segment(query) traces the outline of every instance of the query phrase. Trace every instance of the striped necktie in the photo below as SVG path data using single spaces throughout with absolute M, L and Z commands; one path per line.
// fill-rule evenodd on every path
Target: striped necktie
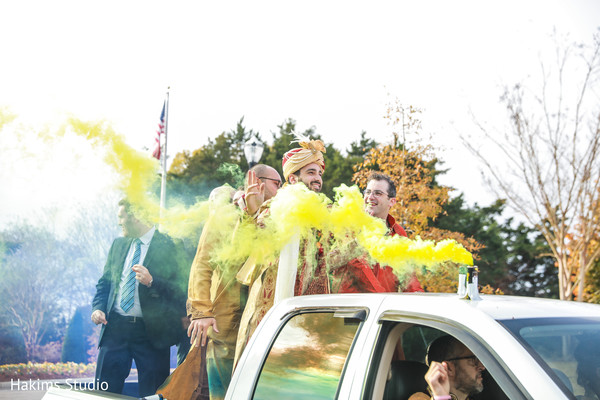
M 132 270 L 131 270 L 122 284 L 121 289 L 121 299 L 120 306 L 124 312 L 128 312 L 132 308 L 134 304 L 134 299 L 136 278 L 136 273 Z M 141 254 L 141 239 L 135 239 L 134 243 L 135 245 L 135 249 L 130 268 L 139 263 Z

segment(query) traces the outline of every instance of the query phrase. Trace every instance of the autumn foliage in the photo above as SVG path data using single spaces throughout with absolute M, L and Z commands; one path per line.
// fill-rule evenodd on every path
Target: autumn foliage
M 403 133 L 395 132 L 393 143 L 372 148 L 360 163 L 354 166 L 355 173 L 352 180 L 361 188 L 365 189 L 370 173 L 377 171 L 389 175 L 396 184 L 397 193 L 395 205 L 391 208 L 390 213 L 405 229 L 411 238 L 419 237 L 436 241 L 444 239 L 453 239 L 460 243 L 476 257 L 476 253 L 483 246 L 471 237 L 467 237 L 461 233 L 436 228 L 430 225 L 443 211 L 443 205 L 448 202 L 451 188 L 435 184 L 435 169 L 436 159 L 431 145 L 414 144 L 410 149 L 406 143 L 406 132 L 415 133 L 420 127 L 420 123 L 416 115 L 421 111 L 412 107 L 406 109 L 397 102 L 389 107 L 387 117 L 393 127 L 401 126 Z M 422 271 L 417 273 L 426 291 L 445 292 L 456 292 L 457 280 L 456 265 L 441 265 L 433 271 Z

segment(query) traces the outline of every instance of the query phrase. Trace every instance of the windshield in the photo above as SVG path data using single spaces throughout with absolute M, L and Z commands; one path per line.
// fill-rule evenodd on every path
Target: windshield
M 499 321 L 517 337 L 525 347 L 556 382 L 565 390 L 576 396 L 582 396 L 586 399 L 600 399 L 600 319 L 586 318 L 534 318 Z

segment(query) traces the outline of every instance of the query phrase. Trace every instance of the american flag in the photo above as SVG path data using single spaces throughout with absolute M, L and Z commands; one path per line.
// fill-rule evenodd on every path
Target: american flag
M 161 135 L 165 135 L 165 111 L 166 101 L 163 105 L 159 123 L 158 124 L 158 128 L 156 132 L 155 142 L 155 146 L 152 154 L 154 158 L 161 160 Z

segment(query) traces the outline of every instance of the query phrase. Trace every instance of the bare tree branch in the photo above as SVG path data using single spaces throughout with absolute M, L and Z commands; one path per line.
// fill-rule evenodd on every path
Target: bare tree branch
M 600 177 L 600 103 L 587 94 L 597 89 L 600 52 L 600 39 L 596 36 L 592 47 L 580 56 L 574 53 L 575 45 L 556 46 L 554 68 L 549 68 L 542 62 L 541 74 L 542 79 L 539 97 L 520 84 L 506 90 L 501 99 L 506 106 L 509 126 L 504 132 L 502 141 L 487 128 L 476 122 L 485 139 L 493 145 L 496 157 L 490 157 L 474 144 L 463 136 L 463 142 L 469 151 L 479 159 L 488 175 L 487 182 L 495 191 L 505 197 L 510 205 L 539 229 L 548 243 L 558 266 L 560 299 L 572 299 L 576 287 L 578 291 L 578 300 L 582 300 L 586 272 L 600 255 L 600 250 L 590 247 L 593 239 L 600 233 L 599 213 Z M 575 72 L 580 79 L 576 85 L 569 81 Z M 497 166 L 498 154 L 503 156 L 504 167 Z

